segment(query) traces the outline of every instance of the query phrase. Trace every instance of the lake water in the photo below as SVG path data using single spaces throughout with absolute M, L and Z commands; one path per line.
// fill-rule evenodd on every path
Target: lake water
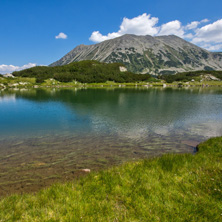
M 126 161 L 147 158 L 165 153 L 195 153 L 195 146 L 209 137 L 222 136 L 222 89 L 154 89 L 147 89 L 143 88 L 131 89 L 109 88 L 105 89 L 65 89 L 0 91 L 0 196 L 14 192 L 34 191 L 58 181 L 70 180 L 83 174 L 82 169 L 96 170 L 120 164 Z

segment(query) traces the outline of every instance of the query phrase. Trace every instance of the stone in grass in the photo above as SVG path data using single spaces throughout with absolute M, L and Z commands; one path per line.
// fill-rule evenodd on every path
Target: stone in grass
M 87 172 L 88 173 L 92 171 L 89 169 L 81 169 L 82 172 Z

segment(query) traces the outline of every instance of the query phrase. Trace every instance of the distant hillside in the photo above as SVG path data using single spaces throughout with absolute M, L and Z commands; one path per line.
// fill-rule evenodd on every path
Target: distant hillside
M 13 72 L 13 76 L 26 77 L 35 77 L 37 82 L 40 83 L 49 78 L 53 78 L 61 82 L 67 82 L 76 81 L 84 83 L 97 83 L 109 81 L 122 82 L 129 82 L 144 81 L 150 79 L 151 76 L 149 74 L 145 75 L 140 74 L 140 75 L 129 72 L 126 69 L 122 64 L 116 63 L 109 64 L 96 61 L 82 61 L 80 62 L 74 62 L 67 65 L 50 67 L 44 66 L 38 66 L 27 69 L 20 71 Z
M 214 81 L 222 81 L 222 71 L 189 71 L 191 72 L 178 73 L 174 75 L 169 75 L 171 74 L 166 75 L 162 75 L 158 77 L 163 80 L 164 80 L 168 83 L 171 83 L 175 81 L 181 81 L 183 82 L 192 81 L 192 79 L 198 80 L 199 81 L 203 80 Z
M 74 61 L 91 60 L 95 60 L 108 63 L 118 62 L 119 63 L 125 64 L 129 71 L 137 73 L 147 73 L 156 75 L 159 74 L 173 74 L 177 72 L 193 71 L 198 70 L 222 70 L 222 53 L 213 53 L 201 48 L 174 35 L 153 37 L 148 35 L 147 36 L 125 35 L 120 37 L 92 45 L 79 45 L 59 60 L 50 65 L 53 66 L 59 66 L 68 64 Z

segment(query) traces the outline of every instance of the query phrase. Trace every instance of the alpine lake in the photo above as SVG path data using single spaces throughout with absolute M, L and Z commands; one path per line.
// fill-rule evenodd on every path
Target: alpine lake
M 28 89 L 6 90 L 0 91 L 0 197 L 14 193 L 33 192 L 59 181 L 70 181 L 76 179 L 80 176 L 87 174 L 84 169 L 95 171 L 108 168 L 129 161 L 133 161 L 144 158 L 150 158 L 167 153 L 195 153 L 197 144 L 211 137 L 222 136 L 222 88 L 130 88 L 110 88 L 103 88 L 41 89 Z

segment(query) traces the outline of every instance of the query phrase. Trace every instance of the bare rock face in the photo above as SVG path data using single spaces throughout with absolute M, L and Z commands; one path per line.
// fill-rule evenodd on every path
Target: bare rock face
M 126 72 L 127 70 L 127 68 L 123 66 L 121 66 L 119 68 L 121 73 L 122 72 Z
M 50 65 L 53 66 L 61 66 L 75 61 L 90 60 L 95 60 L 108 63 L 117 62 L 124 64 L 128 70 L 137 73 L 148 73 L 156 75 L 159 74 L 172 74 L 179 72 L 201 70 L 222 70 L 222 53 L 216 53 L 210 52 L 184 40 L 174 35 L 153 37 L 149 35 L 145 36 L 127 35 L 129 34 L 93 45 L 79 45 L 59 60 Z
M 210 74 L 205 74 L 207 75 L 203 75 L 199 76 L 203 79 L 201 80 L 212 81 L 212 80 L 215 81 L 222 81 L 218 78 L 217 78 L 214 76 Z
M 12 74 L 8 73 L 4 75 L 4 77 L 9 78 L 14 78 L 14 76 Z

